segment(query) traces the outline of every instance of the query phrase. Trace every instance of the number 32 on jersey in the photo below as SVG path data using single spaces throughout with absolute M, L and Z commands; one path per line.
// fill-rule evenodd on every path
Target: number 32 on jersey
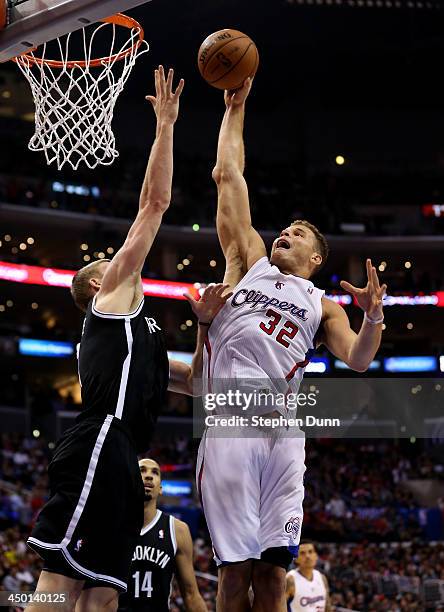
M 291 321 L 284 319 L 284 323 L 280 327 L 275 339 L 278 343 L 287 348 L 290 346 L 290 341 L 295 337 L 299 330 L 298 326 Z M 259 323 L 260 329 L 268 335 L 272 336 L 283 318 L 283 316 L 271 309 L 268 309 L 265 314 L 269 319 L 268 321 Z

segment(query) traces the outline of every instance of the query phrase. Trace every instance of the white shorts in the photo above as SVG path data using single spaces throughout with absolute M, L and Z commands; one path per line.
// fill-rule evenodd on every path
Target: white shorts
M 236 562 L 248 559 L 260 559 L 262 552 L 273 547 L 288 547 L 290 553 L 296 555 L 299 542 L 303 516 L 305 441 L 303 437 L 283 437 L 278 432 L 266 437 L 248 438 L 224 438 L 211 436 L 211 430 L 206 432 L 200 444 L 197 465 L 197 486 L 212 541 L 215 561 L 219 565 L 226 562 Z

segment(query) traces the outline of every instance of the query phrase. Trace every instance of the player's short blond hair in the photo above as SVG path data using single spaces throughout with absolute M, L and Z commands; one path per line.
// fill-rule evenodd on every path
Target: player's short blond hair
M 318 228 L 309 222 L 305 220 L 296 220 L 291 223 L 292 226 L 297 225 L 301 225 L 311 230 L 315 237 L 316 247 L 318 251 L 322 258 L 322 263 L 317 267 L 316 272 L 320 270 L 325 264 L 328 258 L 329 252 L 329 246 L 327 241 L 324 235 L 320 232 Z
M 85 266 L 78 271 L 73 278 L 71 286 L 71 294 L 77 307 L 84 312 L 86 312 L 88 305 L 94 294 L 89 282 L 93 277 L 98 276 L 98 267 L 104 262 L 111 261 L 108 259 L 101 259 Z

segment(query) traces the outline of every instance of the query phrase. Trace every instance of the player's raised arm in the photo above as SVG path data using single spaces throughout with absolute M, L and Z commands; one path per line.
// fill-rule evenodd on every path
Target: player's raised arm
M 184 84 L 182 79 L 174 92 L 173 90 L 174 71 L 170 69 L 166 79 L 163 67 L 159 66 L 155 73 L 156 96 L 146 96 L 152 104 L 157 118 L 156 137 L 151 151 L 139 201 L 139 211 L 124 243 L 106 270 L 97 298 L 97 307 L 108 312 L 123 312 L 122 308 L 130 309 L 134 298 L 127 288 L 134 288 L 135 292 L 141 292 L 140 281 L 140 273 L 158 230 L 163 216 L 170 205 L 173 169 L 173 137 L 174 125 L 178 116 L 179 100 Z
M 263 240 L 252 226 L 247 185 L 243 175 L 244 167 L 244 154 L 243 131 L 245 108 L 245 102 L 251 88 L 252 81 L 249 77 L 242 87 L 234 92 L 225 92 L 226 109 L 221 126 L 219 136 L 216 165 L 213 171 L 213 177 L 218 189 L 217 229 L 220 243 L 228 265 L 225 281 L 233 287 L 257 260 L 266 255 L 266 250 Z M 238 279 L 233 272 L 233 268 L 239 270 Z
M 184 294 L 190 304 L 192 309 L 198 320 L 198 328 L 195 351 L 193 357 L 191 367 L 185 363 L 175 360 L 169 360 L 170 370 L 170 376 L 168 390 L 189 395 L 201 395 L 203 348 L 209 327 L 213 319 L 232 294 L 231 292 L 226 293 L 229 285 L 219 284 L 214 284 L 207 287 L 199 300 L 195 300 L 190 294 Z
M 184 522 L 174 519 L 177 543 L 177 551 L 175 559 L 177 571 L 176 576 L 184 603 L 185 610 L 188 612 L 207 612 L 207 607 L 198 589 L 193 564 L 193 545 L 190 532 L 188 527 Z
M 348 317 L 341 306 L 328 299 L 323 298 L 323 316 L 322 331 L 320 339 L 334 355 L 343 361 L 352 369 L 359 372 L 365 372 L 375 356 L 381 341 L 383 317 L 383 299 L 387 286 L 384 284 L 380 286 L 376 270 L 368 258 L 366 264 L 368 281 L 365 288 L 358 288 L 345 281 L 341 281 L 341 287 L 353 295 L 364 312 L 364 319 L 358 335 L 351 329 Z

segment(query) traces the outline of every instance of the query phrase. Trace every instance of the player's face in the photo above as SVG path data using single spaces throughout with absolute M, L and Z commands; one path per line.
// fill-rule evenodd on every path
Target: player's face
M 305 267 L 312 260 L 313 256 L 317 255 L 316 248 L 316 241 L 313 232 L 308 228 L 302 225 L 294 225 L 288 227 L 282 231 L 278 238 L 273 242 L 270 261 L 282 270 L 296 273 L 301 266 Z
M 316 565 L 318 558 L 318 556 L 314 547 L 312 544 L 302 544 L 299 548 L 298 556 L 296 560 L 298 567 L 305 569 L 313 569 Z
M 161 474 L 159 465 L 155 461 L 148 459 L 142 459 L 139 464 L 145 492 L 145 496 L 144 500 L 147 501 L 156 500 L 161 493 Z

